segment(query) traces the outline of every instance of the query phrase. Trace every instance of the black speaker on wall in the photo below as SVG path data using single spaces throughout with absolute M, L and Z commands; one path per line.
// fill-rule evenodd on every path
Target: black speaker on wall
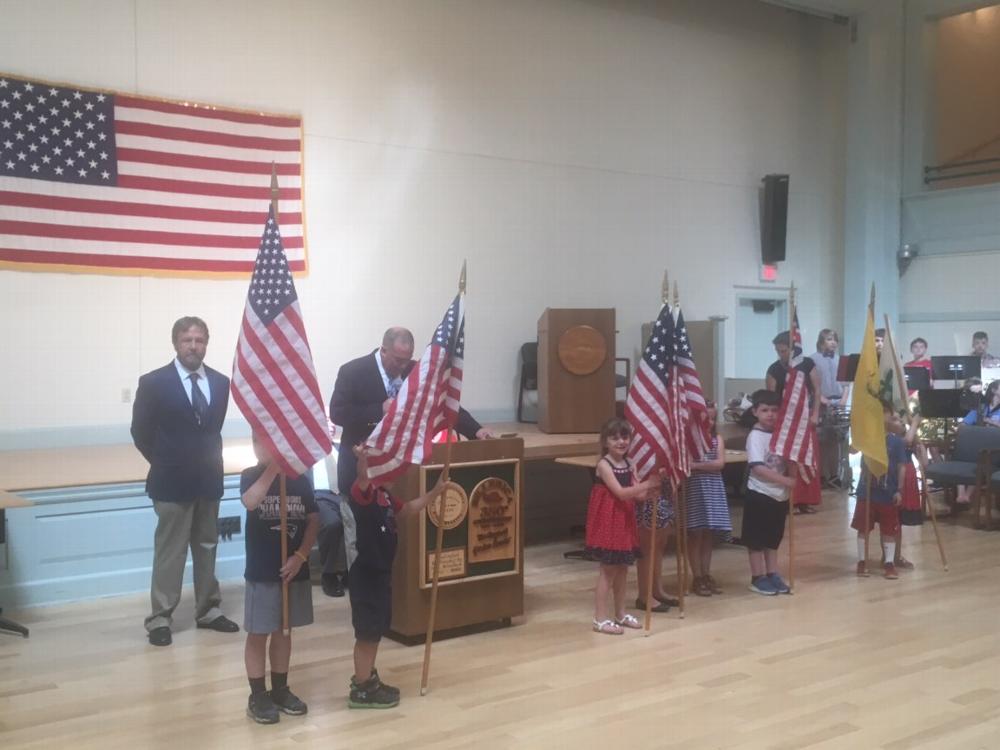
M 789 175 L 771 174 L 763 177 L 762 256 L 762 263 L 769 264 L 784 261 L 786 256 L 786 237 Z

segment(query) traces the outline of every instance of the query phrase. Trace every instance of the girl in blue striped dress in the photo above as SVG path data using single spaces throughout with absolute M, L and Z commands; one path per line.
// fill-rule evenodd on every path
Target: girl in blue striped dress
M 700 596 L 709 596 L 723 592 L 711 575 L 710 569 L 714 540 L 714 532 L 731 532 L 731 523 L 726 493 L 721 473 L 724 466 L 725 446 L 716 429 L 717 410 L 715 402 L 708 401 L 705 417 L 711 427 L 712 443 L 707 453 L 691 466 L 692 472 L 686 483 L 686 494 L 689 561 L 693 575 L 692 592 Z

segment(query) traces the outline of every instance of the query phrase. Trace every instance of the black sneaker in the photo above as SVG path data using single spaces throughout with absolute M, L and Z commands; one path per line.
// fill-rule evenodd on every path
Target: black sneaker
M 339 576 L 335 575 L 322 575 L 322 588 L 323 592 L 326 596 L 339 598 L 345 596 L 345 591 L 344 586 Z
M 377 680 L 382 687 L 398 699 L 401 693 L 399 688 L 389 685 L 383 682 L 378 674 L 377 669 L 373 668 L 372 673 L 373 678 Z
M 308 711 L 307 705 L 286 687 L 270 691 L 269 695 L 276 708 L 283 713 L 290 715 L 297 716 L 305 715 Z
M 348 704 L 348 708 L 364 708 L 385 709 L 397 706 L 400 700 L 399 690 L 383 684 L 374 670 L 372 675 L 367 681 L 358 684 L 352 675 Z
M 271 697 L 267 692 L 263 692 L 255 694 L 251 694 L 248 700 L 247 715 L 257 723 L 266 724 L 273 724 L 278 723 L 280 717 L 278 709 Z

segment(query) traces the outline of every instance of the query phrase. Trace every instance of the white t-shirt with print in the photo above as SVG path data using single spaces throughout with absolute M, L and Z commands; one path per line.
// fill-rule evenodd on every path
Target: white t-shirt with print
M 747 438 L 746 447 L 748 464 L 750 473 L 747 484 L 748 489 L 764 494 L 778 501 L 784 501 L 788 499 L 788 489 L 782 485 L 766 481 L 756 476 L 753 471 L 754 465 L 763 465 L 783 475 L 786 473 L 786 461 L 778 455 L 771 453 L 769 446 L 773 434 L 758 428 L 753 428 Z

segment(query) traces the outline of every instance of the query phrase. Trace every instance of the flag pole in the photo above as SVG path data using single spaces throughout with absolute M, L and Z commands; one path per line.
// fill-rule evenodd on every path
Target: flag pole
M 865 513 L 865 524 L 864 561 L 864 568 L 867 573 L 870 550 L 869 544 L 871 528 L 871 511 L 873 478 L 870 465 L 869 465 Z M 869 317 L 874 322 L 875 296 L 875 285 L 873 281 L 871 286 L 869 308 Z
M 865 510 L 865 521 L 864 560 L 864 575 L 868 576 L 868 561 L 870 557 L 869 544 L 871 529 L 871 510 L 872 494 L 873 476 L 869 467 L 867 483 L 867 490 Z
M 687 541 L 685 490 L 685 482 L 683 478 L 676 486 L 671 486 L 674 492 L 675 512 L 675 546 L 678 550 L 680 558 L 679 566 L 680 570 L 678 584 L 678 602 L 679 616 L 682 620 L 685 616 L 685 602 L 689 576 Z M 674 309 L 679 308 L 679 293 L 676 279 L 673 284 Z M 677 436 L 681 450 L 687 450 L 686 435 L 682 434 Z
M 789 491 L 788 510 L 788 534 L 789 538 L 788 553 L 789 557 L 788 566 L 789 588 L 794 590 L 795 582 L 795 509 L 794 502 L 795 486 Z M 794 357 L 795 324 L 796 312 L 796 302 L 794 281 L 792 281 L 789 290 L 789 330 L 790 364 Z M 799 473 L 796 469 L 795 473 L 797 486 Z M 814 398 L 819 398 L 819 394 L 813 394 Z
M 935 510 L 926 493 L 926 478 L 924 472 L 925 468 L 921 462 L 920 488 L 922 505 L 928 509 L 944 570 L 948 572 L 948 564 L 939 531 Z M 908 392 L 905 382 L 905 376 L 899 370 L 894 361 L 893 365 L 901 398 L 905 398 Z M 897 352 L 892 334 L 888 315 L 884 314 L 885 327 L 887 340 L 892 348 L 891 351 Z M 914 416 L 906 409 L 906 424 L 909 429 Z
M 948 572 L 949 568 L 947 559 L 941 538 L 937 522 L 936 511 L 933 504 L 928 496 L 926 486 L 926 476 L 923 465 L 921 468 L 921 476 L 920 481 L 923 506 L 927 508 L 931 519 L 937 545 L 944 570 Z
M 644 627 L 646 636 L 651 635 L 652 613 L 653 565 L 654 552 L 656 547 L 656 514 L 659 498 L 652 501 L 647 501 L 647 504 L 654 503 L 651 514 L 650 547 L 649 566 L 646 589 L 644 596 L 646 605 Z M 669 284 L 668 271 L 665 269 L 661 289 L 661 300 L 664 305 L 669 304 Z
M 899 390 L 901 400 L 905 405 L 908 392 L 905 381 L 905 375 L 896 366 L 896 361 L 894 358 L 893 365 L 893 370 L 896 377 L 896 386 Z M 891 330 L 888 314 L 884 314 L 884 322 L 886 334 L 886 338 L 893 352 L 897 352 Z M 907 421 L 907 426 L 909 426 L 909 410 L 907 409 L 906 413 Z
M 425 696 L 428 690 L 431 655 L 434 631 L 436 623 L 436 614 L 438 598 L 440 566 L 443 549 L 443 544 L 445 499 L 443 491 L 435 498 L 434 506 L 440 510 L 432 511 L 429 507 L 428 512 L 435 512 L 437 517 L 435 553 L 432 578 L 431 599 L 425 638 L 425 648 L 423 660 L 420 692 L 421 696 Z M 446 431 L 445 456 L 444 467 L 442 471 L 442 482 L 447 483 L 450 479 L 450 471 L 452 454 L 451 431 L 450 426 Z M 463 261 L 459 282 L 459 293 L 464 296 L 466 289 L 466 262 Z M 457 328 L 454 335 L 458 335 Z
M 282 471 L 279 476 L 279 523 L 281 542 L 281 555 L 280 562 L 282 569 L 288 560 L 287 522 L 288 510 L 287 503 L 286 474 Z M 281 630 L 283 635 L 290 635 L 288 583 L 283 580 L 281 590 L 282 611 Z M 278 222 L 279 189 L 275 162 L 272 161 L 272 168 L 270 185 L 271 207 L 275 222 Z

